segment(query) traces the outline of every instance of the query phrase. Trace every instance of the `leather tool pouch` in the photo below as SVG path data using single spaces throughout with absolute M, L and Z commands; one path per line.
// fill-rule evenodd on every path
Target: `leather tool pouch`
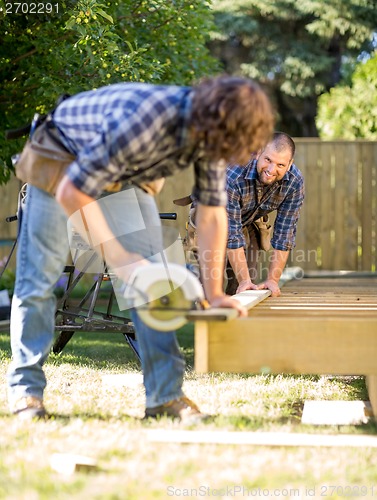
M 28 139 L 20 156 L 15 165 L 16 176 L 22 181 L 37 187 L 53 195 L 55 192 L 58 184 L 63 176 L 66 169 L 74 160 L 75 156 L 69 153 L 63 146 L 59 144 L 58 139 L 54 139 L 51 131 L 47 130 L 46 120 L 37 128 L 31 138 Z
M 198 252 L 197 230 L 195 222 L 196 206 L 190 208 L 188 220 L 186 224 L 186 233 L 182 243 L 183 243 L 183 249 L 186 251 Z
M 257 230 L 259 234 L 259 238 L 260 248 L 265 251 L 270 250 L 271 246 L 272 225 L 269 222 L 269 218 L 267 214 L 259 219 L 252 222 L 252 223 Z

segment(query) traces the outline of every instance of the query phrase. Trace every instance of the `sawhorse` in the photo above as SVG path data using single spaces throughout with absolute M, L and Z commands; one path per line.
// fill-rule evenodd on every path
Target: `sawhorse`
M 80 272 L 75 278 L 75 265 L 65 266 L 64 272 L 69 274 L 66 289 L 57 306 L 56 315 L 55 330 L 58 334 L 52 349 L 55 354 L 60 353 L 72 337 L 76 331 L 88 332 L 117 333 L 122 333 L 126 340 L 138 359 L 139 357 L 133 324 L 129 318 L 120 316 L 113 313 L 115 295 L 113 289 L 105 292 L 109 295 L 104 302 L 104 310 L 98 310 L 98 303 L 99 295 L 102 290 L 101 285 L 109 281 L 110 276 L 107 272 L 99 274 L 92 285 L 83 297 L 77 304 L 73 304 L 71 296 L 72 292 L 86 273 Z
M 52 351 L 56 354 L 60 353 L 72 337 L 76 331 L 88 332 L 117 333 L 122 333 L 138 360 L 140 359 L 133 323 L 128 317 L 113 313 L 115 306 L 114 302 L 115 296 L 113 288 L 107 290 L 108 296 L 104 302 L 105 307 L 102 310 L 98 309 L 99 294 L 105 289 L 100 286 L 110 281 L 110 274 L 106 271 L 98 274 L 93 284 L 78 303 L 74 304 L 72 298 L 72 293 L 85 274 L 85 270 L 89 269 L 95 255 L 88 261 L 81 271 L 75 277 L 75 265 L 70 265 L 66 266 L 64 272 L 68 274 L 68 281 L 62 298 L 58 301 L 56 313 L 55 329 L 57 336 L 53 345 Z M 160 218 L 167 220 L 176 220 L 178 214 L 174 213 L 160 213 Z

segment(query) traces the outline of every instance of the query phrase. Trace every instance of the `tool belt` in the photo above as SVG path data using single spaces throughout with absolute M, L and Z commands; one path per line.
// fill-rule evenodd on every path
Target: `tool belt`
M 50 126 L 48 120 L 44 120 L 42 124 L 37 127 L 31 138 L 28 139 L 20 156 L 15 163 L 15 172 L 17 177 L 23 182 L 37 187 L 51 194 L 55 194 L 56 189 L 65 172 L 66 168 L 74 161 L 75 156 L 67 151 L 65 147 L 60 142 L 55 129 Z

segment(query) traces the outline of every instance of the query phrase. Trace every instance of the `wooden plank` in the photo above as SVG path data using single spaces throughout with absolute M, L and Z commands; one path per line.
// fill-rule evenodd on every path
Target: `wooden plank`
M 293 253 L 293 259 L 294 265 L 298 265 L 307 269 L 317 269 L 319 264 L 318 262 L 308 258 L 309 252 L 313 251 L 317 252 L 319 245 L 320 226 L 319 225 L 319 217 L 321 206 L 319 197 L 320 189 L 320 181 L 322 169 L 322 165 L 318 153 L 319 144 L 307 142 L 304 143 L 300 141 L 297 145 L 297 152 L 304 161 L 297 165 L 303 171 L 304 175 L 306 190 L 306 194 L 299 221 L 297 231 L 298 237 L 297 246 Z M 298 256 L 302 257 L 298 262 Z M 315 218 L 312 214 L 316 214 Z M 300 241 L 302 246 L 299 245 Z
M 201 365 L 202 358 L 198 358 L 195 363 L 196 372 L 270 373 L 315 374 L 376 374 L 377 342 L 377 318 L 360 317 L 357 321 L 352 321 L 347 317 L 300 317 L 299 322 L 293 315 L 286 317 L 270 317 L 238 318 L 233 321 L 230 329 L 228 323 L 213 322 L 202 325 L 196 336 L 205 331 L 208 341 L 207 359 Z
M 311 425 L 353 425 L 366 424 L 371 416 L 373 415 L 371 406 L 369 402 L 361 401 L 339 401 L 333 400 L 329 401 L 325 400 L 312 400 L 308 401 L 305 401 L 301 419 L 301 423 Z
M 173 430 L 149 429 L 142 432 L 146 439 L 152 442 L 167 443 L 206 444 L 231 445 L 264 446 L 279 446 L 294 447 L 298 446 L 321 447 L 342 447 L 373 448 L 377 448 L 377 436 L 369 435 L 364 435 L 338 434 L 334 435 L 324 434 L 314 434 L 279 432 L 248 432 L 226 431 L 207 431 Z
M 374 187 L 374 192 L 373 190 L 371 204 L 368 208 L 370 215 L 372 219 L 372 246 L 371 265 L 370 269 L 377 272 L 377 142 L 375 141 L 369 145 L 372 149 L 372 156 L 374 160 L 371 165 L 371 183 Z
M 296 248 L 292 250 L 290 254 L 289 261 L 293 263 L 292 265 L 300 265 L 295 259 L 305 253 L 305 249 L 306 243 L 306 214 L 307 212 L 306 207 L 307 203 L 307 199 L 306 199 L 302 208 L 300 216 L 297 227 L 296 238 Z M 305 181 L 307 180 L 307 144 L 300 142 L 300 144 L 296 143 L 296 150 L 294 160 L 294 162 L 303 174 Z
M 229 321 L 234 319 L 238 317 L 238 312 L 236 309 L 228 308 L 214 308 L 210 308 L 205 310 L 193 310 L 185 314 L 186 319 L 191 322 L 198 321 L 203 321 L 220 322 Z
M 309 279 L 310 278 L 332 278 L 330 279 L 339 278 L 366 278 L 377 277 L 376 272 L 370 271 L 360 271 L 338 270 L 316 270 L 312 271 L 304 271 L 304 277 Z
M 348 150 L 348 154 L 344 159 L 344 164 L 338 166 L 342 170 L 341 175 L 344 175 L 348 180 L 346 190 L 347 190 L 344 207 L 344 218 L 346 222 L 346 236 L 344 250 L 343 249 L 344 257 L 341 269 L 360 270 L 358 264 L 358 232 L 359 228 L 358 205 L 358 193 L 360 176 L 359 167 L 359 156 L 360 146 L 356 144 Z
M 360 146 L 361 170 L 361 188 L 362 190 L 360 202 L 360 213 L 359 217 L 361 224 L 361 254 L 360 258 L 361 262 L 361 269 L 372 270 L 372 258 L 373 236 L 373 230 L 375 230 L 375 211 L 376 207 L 373 203 L 375 196 L 375 192 L 376 188 L 373 184 L 373 164 L 374 166 L 373 150 L 370 144 L 363 144 Z M 373 205 L 375 208 L 373 211 Z
M 348 180 L 345 175 L 342 168 L 344 164 L 344 155 L 346 155 L 350 146 L 342 144 L 336 143 L 334 145 L 334 177 L 332 189 L 332 195 L 334 198 L 332 218 L 333 216 L 333 228 L 335 241 L 336 251 L 333 252 L 332 269 L 343 269 L 345 260 L 346 260 L 344 255 L 345 243 L 346 221 L 344 215 L 344 206 L 346 198 L 346 184 Z
M 211 308 L 204 310 L 193 310 L 186 314 L 187 321 L 228 321 L 237 318 L 238 314 L 237 309 L 227 308 Z M 250 309 L 271 295 L 270 290 L 248 290 L 232 296 L 236 299 L 244 306 L 248 309 Z
M 348 277 L 335 279 L 330 276 L 326 278 L 316 279 L 318 278 L 306 278 L 293 284 L 288 283 L 286 289 L 286 290 L 293 291 L 297 293 L 302 293 L 302 291 L 311 290 L 318 292 L 321 290 L 321 293 L 337 293 L 341 290 L 344 294 L 357 293 L 370 293 L 372 289 L 377 290 L 377 274 L 373 272 L 373 275 L 364 279 L 361 275 L 357 277 Z
M 95 471 L 98 467 L 97 461 L 91 457 L 81 455 L 66 453 L 54 453 L 50 458 L 50 465 L 52 469 L 61 474 L 67 475 L 71 475 L 77 472 L 86 472 L 86 473 Z
M 321 163 L 322 171 L 320 182 L 320 190 L 319 194 L 320 200 L 320 210 L 314 218 L 318 218 L 319 228 L 319 237 L 321 252 L 321 267 L 325 269 L 333 269 L 333 262 L 335 241 L 332 237 L 333 235 L 334 197 L 333 193 L 334 191 L 335 162 L 333 142 L 321 142 L 319 150 L 319 159 Z M 337 248 L 337 252 L 342 253 L 342 248 Z M 313 218 L 314 211 L 310 214 Z

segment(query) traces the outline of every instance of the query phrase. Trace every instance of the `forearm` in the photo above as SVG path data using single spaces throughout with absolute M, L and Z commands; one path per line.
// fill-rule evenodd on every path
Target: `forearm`
M 247 262 L 244 247 L 233 249 L 227 249 L 227 256 L 230 264 L 238 282 L 239 283 L 250 280 L 250 276 Z
M 267 281 L 273 281 L 277 284 L 279 282 L 281 275 L 286 265 L 289 255 L 289 251 L 285 251 L 273 249 L 273 253 L 271 258 L 270 263 Z
M 70 222 L 75 229 L 84 239 L 103 259 L 114 271 L 121 279 L 127 279 L 138 262 L 143 263 L 141 255 L 128 253 L 112 232 L 97 201 L 79 190 L 73 185 L 69 179 L 65 177 L 58 187 L 56 195 L 57 201 L 68 215 Z
M 224 296 L 223 287 L 223 279 L 225 264 L 225 252 L 227 232 L 227 218 L 225 209 L 222 207 L 214 207 L 204 206 L 199 204 L 197 209 L 196 222 L 198 234 L 199 260 L 203 285 L 207 298 L 211 303 L 216 297 Z

